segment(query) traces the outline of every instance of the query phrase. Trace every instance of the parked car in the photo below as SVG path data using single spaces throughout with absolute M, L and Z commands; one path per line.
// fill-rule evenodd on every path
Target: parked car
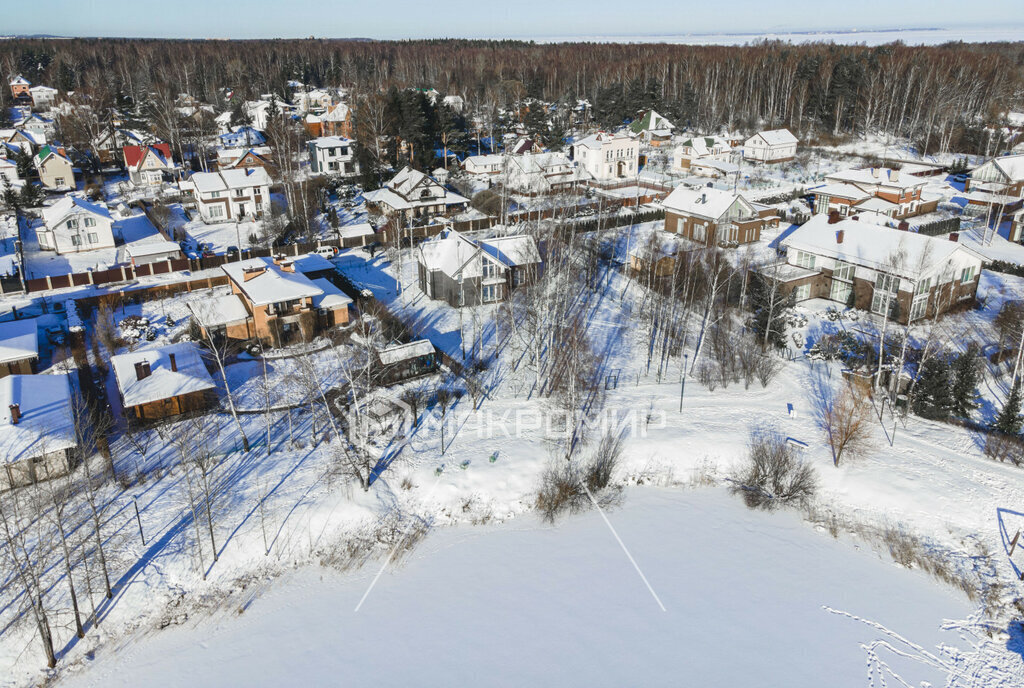
M 241 253 L 238 247 L 233 245 L 227 247 L 226 254 L 229 258 L 240 258 Z
M 968 175 L 961 173 L 962 174 L 957 174 L 953 176 L 953 181 L 960 183 L 964 183 L 968 180 Z
M 316 248 L 314 252 L 315 253 L 328 259 L 333 258 L 338 254 L 338 248 L 333 246 L 325 245 Z

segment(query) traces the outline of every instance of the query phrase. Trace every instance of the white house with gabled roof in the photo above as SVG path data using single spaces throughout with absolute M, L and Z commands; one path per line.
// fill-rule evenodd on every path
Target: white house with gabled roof
M 224 222 L 243 219 L 260 219 L 270 211 L 270 176 L 263 167 L 249 167 L 210 172 L 196 172 L 189 179 L 179 182 L 180 190 L 192 200 L 204 222 L 211 223 Z
M 42 212 L 43 225 L 35 229 L 40 249 L 54 251 L 58 254 L 75 253 L 92 250 L 110 248 L 115 246 L 113 231 L 114 220 L 107 209 L 103 206 L 76 196 L 66 196 L 54 205 L 44 208 Z
M 363 196 L 369 206 L 388 216 L 397 216 L 408 221 L 414 218 L 428 218 L 465 209 L 468 204 L 468 199 L 448 190 L 439 182 L 422 172 L 407 166 L 400 171 L 381 189 L 365 192 Z
M 71 408 L 71 387 L 68 375 L 24 375 L 16 374 L 0 378 L 0 478 L 0 490 L 23 486 L 64 475 L 71 469 L 76 452 L 77 444 Z
M 788 161 L 794 159 L 797 151 L 798 140 L 787 128 L 761 131 L 746 140 L 742 150 L 743 159 L 754 162 L 765 163 L 776 163 Z
M 599 181 L 612 181 L 637 177 L 639 169 L 639 146 L 637 141 L 624 133 L 613 134 L 602 131 L 575 142 L 572 146 L 572 157 L 578 167 L 582 167 L 590 176 Z

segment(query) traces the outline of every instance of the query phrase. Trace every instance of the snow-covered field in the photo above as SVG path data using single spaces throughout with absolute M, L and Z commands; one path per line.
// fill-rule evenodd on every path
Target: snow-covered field
M 599 514 L 593 511 L 550 528 L 531 515 L 497 527 L 462 526 L 435 533 L 402 562 L 388 568 L 358 606 L 379 570 L 378 562 L 349 575 L 318 567 L 300 569 L 248 602 L 228 601 L 213 615 L 155 635 L 143 633 L 98 652 L 80 675 L 69 675 L 66 686 L 323 685 L 327 684 L 420 685 L 784 685 L 790 688 L 865 686 L 866 656 L 861 646 L 883 636 L 878 630 L 826 610 L 826 606 L 880 623 L 938 656 L 940 643 L 958 644 L 957 634 L 938 630 L 944 619 L 965 619 L 971 611 L 965 601 L 921 574 L 899 569 L 871 553 L 808 528 L 792 512 L 767 515 L 750 511 L 722 490 L 688 491 L 637 488 L 627 491 L 623 506 L 607 516 L 658 598 L 651 594 Z M 883 650 L 879 657 L 915 686 L 926 680 L 941 686 L 944 672 Z

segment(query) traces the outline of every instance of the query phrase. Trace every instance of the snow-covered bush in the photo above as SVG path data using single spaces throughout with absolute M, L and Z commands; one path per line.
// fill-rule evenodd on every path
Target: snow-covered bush
M 814 469 L 799 457 L 783 435 L 772 429 L 759 428 L 751 431 L 747 460 L 733 476 L 731 490 L 742 495 L 747 506 L 751 508 L 772 509 L 788 504 L 802 504 L 813 497 L 817 487 L 817 478 Z

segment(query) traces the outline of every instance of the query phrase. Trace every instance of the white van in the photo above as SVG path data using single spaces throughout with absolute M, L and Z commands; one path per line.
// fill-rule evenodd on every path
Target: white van
M 338 248 L 333 246 L 324 245 L 315 249 L 314 253 L 329 259 L 335 257 L 338 253 Z

